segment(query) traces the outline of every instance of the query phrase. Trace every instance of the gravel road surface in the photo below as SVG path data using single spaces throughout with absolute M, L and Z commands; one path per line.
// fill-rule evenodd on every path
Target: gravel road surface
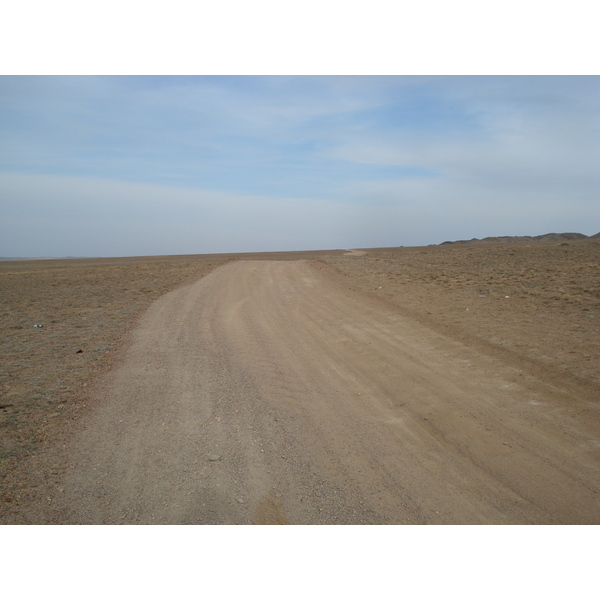
M 555 387 L 398 314 L 383 302 L 349 290 L 307 261 L 238 261 L 222 266 L 195 283 L 166 294 L 153 304 L 133 333 L 122 363 L 95 383 L 93 406 L 67 451 L 69 458 L 55 503 L 67 522 L 106 524 L 456 524 L 598 523 L 600 519 L 600 471 L 597 408 L 571 389 Z

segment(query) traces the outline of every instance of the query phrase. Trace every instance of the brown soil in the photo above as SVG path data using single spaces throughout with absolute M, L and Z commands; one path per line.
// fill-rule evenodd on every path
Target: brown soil
M 327 257 L 324 261 L 344 276 L 349 287 L 371 293 L 397 306 L 403 313 L 445 334 L 516 364 L 527 365 L 529 369 L 546 367 L 542 376 L 560 381 L 575 378 L 588 387 L 592 396 L 599 400 L 600 380 L 600 243 L 586 242 L 546 245 L 531 244 L 515 245 L 439 246 L 372 250 L 350 261 L 345 257 Z
M 1 373 L 1 523 L 596 523 L 600 522 L 599 389 L 599 244 L 588 241 L 566 245 L 448 246 L 302 254 L 146 258 L 87 261 L 33 261 L 1 264 L 3 363 Z

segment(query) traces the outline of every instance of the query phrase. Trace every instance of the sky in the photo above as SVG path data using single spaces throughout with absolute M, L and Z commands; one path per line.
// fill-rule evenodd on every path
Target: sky
M 4 76 L 0 76 L 0 257 L 121 256 L 416 246 L 477 237 L 572 232 L 590 235 L 600 232 L 600 78 L 596 76 L 324 76 L 286 75 L 240 76 Z

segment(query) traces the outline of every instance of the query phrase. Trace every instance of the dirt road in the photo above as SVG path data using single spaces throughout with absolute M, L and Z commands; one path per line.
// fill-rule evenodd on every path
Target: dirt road
M 195 283 L 160 297 L 143 317 L 120 367 L 100 379 L 93 394 L 97 400 L 82 429 L 65 452 L 70 457 L 53 503 L 67 523 L 261 524 L 600 523 L 599 408 L 576 391 L 549 384 L 397 314 L 382 302 L 351 292 L 304 261 L 242 261 L 226 264 Z

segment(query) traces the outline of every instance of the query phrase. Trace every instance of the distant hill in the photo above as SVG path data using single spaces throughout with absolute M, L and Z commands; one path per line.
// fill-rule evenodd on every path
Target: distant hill
M 461 244 L 484 243 L 507 243 L 540 242 L 560 242 L 577 241 L 589 239 L 600 239 L 600 232 L 590 237 L 580 233 L 551 233 L 535 236 L 510 236 L 488 237 L 482 239 L 474 238 L 470 240 L 446 241 L 441 244 Z

